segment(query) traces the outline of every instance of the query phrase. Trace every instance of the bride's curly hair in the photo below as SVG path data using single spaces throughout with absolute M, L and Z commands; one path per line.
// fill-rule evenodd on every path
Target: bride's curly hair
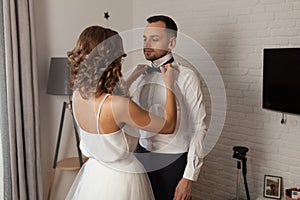
M 67 53 L 69 64 L 71 68 L 71 78 L 70 87 L 74 90 L 78 89 L 83 99 L 88 99 L 92 97 L 98 98 L 101 94 L 106 93 L 115 94 L 129 97 L 129 93 L 124 80 L 122 79 L 121 66 L 121 58 L 127 55 L 124 53 L 122 39 L 116 31 L 98 26 L 90 26 L 81 33 L 74 49 Z

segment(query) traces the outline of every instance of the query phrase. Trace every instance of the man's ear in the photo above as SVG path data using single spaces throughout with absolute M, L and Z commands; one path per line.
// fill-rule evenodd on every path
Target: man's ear
M 171 50 L 176 46 L 176 36 L 175 38 L 174 36 L 170 38 L 169 41 L 168 49 Z

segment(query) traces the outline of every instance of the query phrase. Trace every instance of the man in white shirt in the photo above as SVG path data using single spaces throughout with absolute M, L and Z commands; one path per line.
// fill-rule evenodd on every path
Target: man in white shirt
M 144 165 L 148 173 L 156 200 L 187 200 L 191 198 L 192 188 L 192 183 L 197 181 L 200 170 L 203 163 L 203 141 L 207 131 L 207 127 L 204 121 L 206 115 L 202 92 L 200 86 L 201 82 L 196 72 L 191 69 L 176 62 L 173 57 L 172 50 L 176 46 L 177 30 L 177 25 L 169 16 L 158 15 L 147 18 L 148 23 L 144 31 L 144 54 L 146 59 L 150 61 L 152 66 L 148 68 L 146 74 L 141 76 L 136 80 L 133 94 L 135 101 L 145 109 L 160 115 L 164 115 L 164 107 L 166 99 L 163 80 L 159 68 L 163 66 L 167 63 L 171 63 L 178 73 L 175 83 L 174 91 L 176 95 L 177 103 L 177 126 L 176 130 L 173 134 L 167 135 L 157 134 L 143 131 L 139 131 L 141 136 L 137 150 L 137 156 Z

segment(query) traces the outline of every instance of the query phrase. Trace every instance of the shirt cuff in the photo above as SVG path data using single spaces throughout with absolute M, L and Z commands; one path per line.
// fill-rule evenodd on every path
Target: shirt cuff
M 188 167 L 186 167 L 184 172 L 183 177 L 184 178 L 188 179 L 192 181 L 196 181 L 198 180 L 199 172 L 200 174 L 200 169 L 198 170 L 193 169 Z

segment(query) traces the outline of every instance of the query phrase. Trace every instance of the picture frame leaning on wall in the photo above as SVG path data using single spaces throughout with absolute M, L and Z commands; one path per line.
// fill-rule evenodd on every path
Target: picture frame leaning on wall
M 270 175 L 265 175 L 264 178 L 264 197 L 275 199 L 279 199 L 281 198 L 282 184 L 282 177 Z

